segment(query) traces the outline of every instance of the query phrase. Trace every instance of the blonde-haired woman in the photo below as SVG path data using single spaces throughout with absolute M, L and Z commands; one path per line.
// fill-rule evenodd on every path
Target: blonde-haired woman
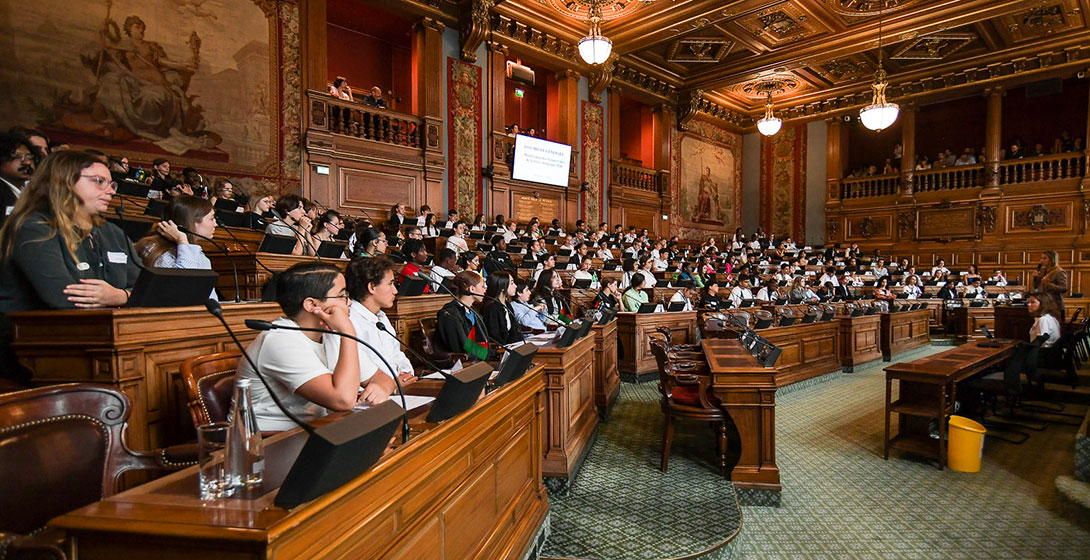
M 134 248 L 121 229 L 105 221 L 102 215 L 107 211 L 116 186 L 107 167 L 96 157 L 81 151 L 61 151 L 47 156 L 18 200 L 0 231 L 0 372 L 21 371 L 10 349 L 12 334 L 10 322 L 3 315 L 17 311 L 71 308 L 116 307 L 126 304 L 139 272 Z

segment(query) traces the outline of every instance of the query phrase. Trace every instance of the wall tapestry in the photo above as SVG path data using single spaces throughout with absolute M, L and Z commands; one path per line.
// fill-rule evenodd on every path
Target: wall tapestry
M 449 196 L 450 206 L 457 209 L 460 214 L 471 217 L 482 210 L 481 142 L 482 128 L 482 115 L 481 68 L 448 56 L 449 89 L 448 94 L 449 116 Z
M 766 231 L 782 237 L 789 235 L 797 241 L 805 240 L 806 138 L 806 125 L 784 127 L 777 135 L 771 137 L 761 136 L 760 175 L 760 210 L 759 225 Z
M 603 155 L 604 149 L 604 130 L 603 107 L 583 100 L 582 105 L 582 124 L 581 128 L 582 154 L 582 182 L 588 183 L 587 190 L 584 195 L 584 201 L 582 218 L 588 222 L 588 227 L 596 227 L 602 220 L 602 205 L 604 185 Z
M 685 132 L 672 131 L 672 210 L 670 232 L 684 239 L 697 240 L 713 235 L 721 236 L 732 232 L 742 223 L 741 180 L 742 148 L 741 136 L 703 121 L 697 120 L 690 123 Z
M 20 125 L 38 128 L 54 139 L 79 147 L 92 147 L 110 154 L 123 154 L 144 165 L 156 158 L 165 157 L 178 169 L 192 165 L 207 176 L 234 176 L 243 188 L 258 186 L 267 190 L 299 189 L 299 16 L 296 1 L 253 1 L 99 0 L 77 4 L 64 0 L 42 0 L 20 5 L 0 21 L 0 33 L 9 38 L 0 49 L 0 94 L 8 100 L 0 109 L 0 120 L 5 126 Z

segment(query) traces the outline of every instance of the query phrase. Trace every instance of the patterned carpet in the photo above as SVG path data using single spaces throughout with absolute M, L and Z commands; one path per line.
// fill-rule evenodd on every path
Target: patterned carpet
M 727 552 L 716 548 L 735 535 L 741 522 L 741 512 L 732 486 L 720 475 L 713 464 L 714 442 L 710 426 L 698 423 L 677 423 L 668 474 L 659 471 L 662 422 L 656 386 L 652 383 L 637 385 L 624 383 L 608 422 L 601 424 L 599 436 L 575 482 L 565 495 L 551 495 L 551 533 L 542 551 L 542 557 L 623 560 L 690 557 L 715 558 Z
M 743 507 L 744 528 L 729 548 L 734 558 L 759 559 L 879 558 L 888 559 L 915 558 L 1090 558 L 1090 535 L 1048 510 L 1047 489 L 1032 481 L 1049 479 L 1007 468 L 1001 457 L 1034 450 L 987 439 L 982 471 L 974 474 L 935 469 L 930 463 L 897 453 L 887 462 L 882 459 L 884 379 L 881 362 L 853 373 L 777 397 L 777 457 L 784 489 L 779 508 Z M 900 362 L 948 349 L 936 347 L 897 357 Z M 1074 437 L 1055 433 L 1057 445 L 1073 446 Z M 1074 428 L 1049 428 L 1074 434 Z M 1049 437 L 1034 432 L 1033 438 Z

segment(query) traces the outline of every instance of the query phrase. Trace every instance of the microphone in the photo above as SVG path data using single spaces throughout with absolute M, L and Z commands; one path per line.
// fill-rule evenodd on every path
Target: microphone
M 386 328 L 385 324 L 380 321 L 376 325 L 379 330 L 389 335 L 401 345 L 405 349 L 427 366 L 432 368 L 446 378 L 451 378 L 451 375 L 445 372 L 435 364 L 417 352 Z
M 266 390 L 278 408 L 294 423 L 313 436 L 315 435 L 315 428 L 304 422 L 288 409 L 280 400 L 265 377 L 261 372 L 224 318 L 220 302 L 210 298 L 206 301 L 206 309 L 222 323 L 232 339 L 235 345 L 239 348 L 247 362 L 263 384 Z
M 301 232 L 297 227 L 287 222 L 286 218 L 280 215 L 275 208 L 269 209 L 275 218 L 276 218 L 287 227 L 293 231 L 297 237 L 297 239 L 305 243 L 311 250 L 319 262 L 322 260 L 321 256 L 317 254 L 317 251 L 312 242 L 304 235 Z
M 226 247 L 221 245 L 211 238 L 192 231 L 182 226 L 177 226 L 178 230 L 185 234 L 189 234 L 207 241 L 224 253 L 232 267 L 235 293 L 235 303 L 241 302 L 240 293 L 240 287 L 235 260 Z
M 408 442 L 410 434 L 410 429 L 408 421 L 408 409 L 402 386 L 397 373 L 379 351 L 371 345 L 358 337 L 330 329 L 312 328 L 275 324 L 267 321 L 247 319 L 244 324 L 250 329 L 262 331 L 277 329 L 292 330 L 304 332 L 313 332 L 331 334 L 351 339 L 366 347 L 379 358 L 387 368 L 394 380 L 399 392 L 402 406 L 406 413 L 402 417 L 402 443 Z

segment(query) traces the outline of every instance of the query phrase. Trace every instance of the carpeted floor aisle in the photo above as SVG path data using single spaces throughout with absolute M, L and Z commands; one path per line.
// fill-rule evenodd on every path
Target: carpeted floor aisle
M 659 471 L 662 419 L 655 382 L 638 385 L 622 383 L 620 396 L 607 423 L 600 424 L 600 433 L 575 483 L 565 495 L 551 495 L 551 533 L 542 551 L 542 557 L 611 560 L 627 560 L 686 557 L 714 549 L 736 534 L 741 514 L 733 488 L 713 466 L 714 443 L 710 426 L 700 423 L 677 425 L 668 474 Z M 714 557 L 720 553 L 714 550 L 708 557 Z
M 777 397 L 777 457 L 784 489 L 781 508 L 743 507 L 744 527 L 730 548 L 735 558 L 757 559 L 882 558 L 1009 558 L 1013 559 L 1090 558 L 1090 534 L 1047 510 L 1047 491 L 1036 481 L 1050 481 L 1052 477 L 1016 472 L 999 455 L 1043 452 L 1028 443 L 1020 447 L 987 439 L 982 472 L 972 474 L 936 469 L 929 463 L 893 453 L 888 462 L 882 459 L 884 376 L 881 362 L 856 372 Z M 947 349 L 937 347 L 898 357 L 900 362 Z M 1054 441 L 1072 446 L 1073 435 L 1053 434 Z M 1049 431 L 1064 430 L 1075 433 L 1072 427 L 1049 427 Z M 1049 437 L 1034 432 L 1033 438 Z

